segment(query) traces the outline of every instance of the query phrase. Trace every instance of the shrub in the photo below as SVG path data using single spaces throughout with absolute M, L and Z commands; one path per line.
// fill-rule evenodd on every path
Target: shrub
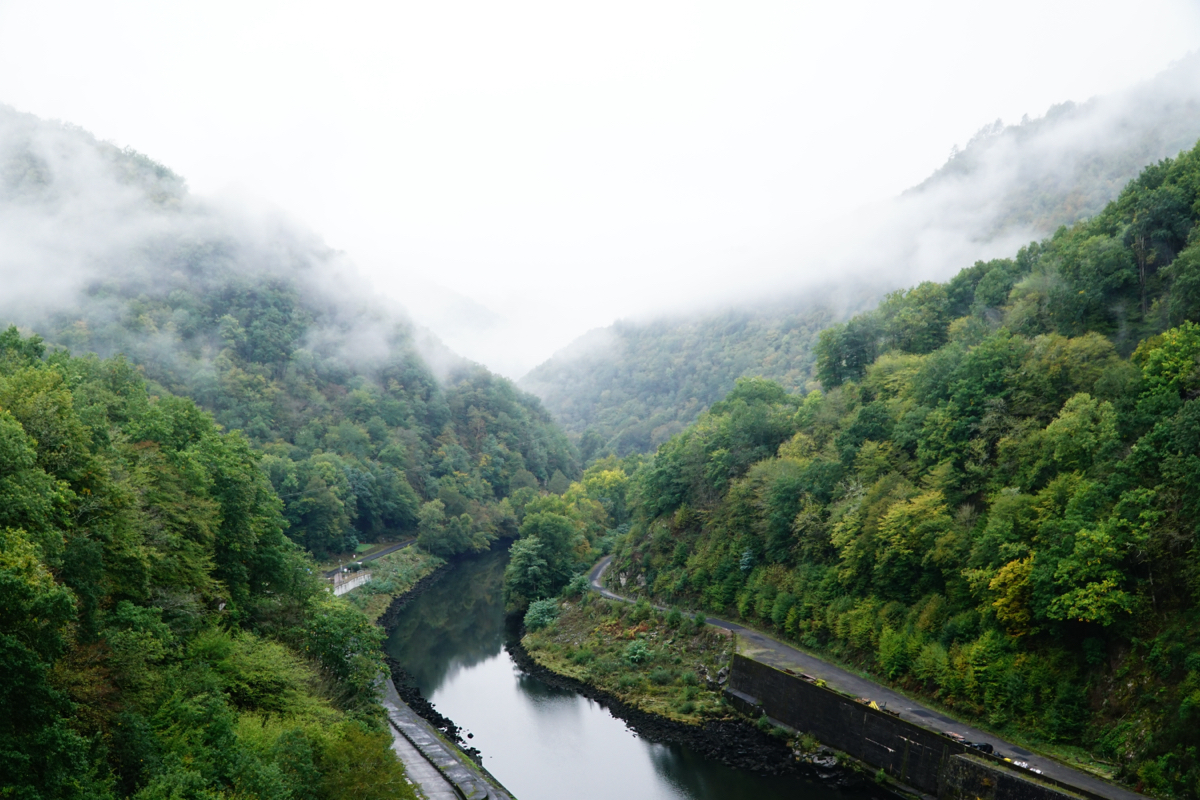
M 638 666 L 642 665 L 650 661 L 653 657 L 653 653 L 644 641 L 637 640 L 630 643 L 625 650 L 625 658 L 631 665 Z
M 910 665 L 908 637 L 901 631 L 897 631 L 885 626 L 880 636 L 877 658 L 879 665 L 888 678 L 895 680 L 906 673 Z
M 595 658 L 594 652 L 590 649 L 585 647 L 577 650 L 571 654 L 571 659 L 575 664 L 584 665 L 591 663 Z
M 630 620 L 635 623 L 639 623 L 650 618 L 653 609 L 649 602 L 645 597 L 637 601 L 629 615 Z
M 687 686 L 694 686 L 698 685 L 698 678 L 695 672 L 691 671 L 686 671 L 680 675 L 680 681 Z
M 669 629 L 678 629 L 683 622 L 683 615 L 678 609 L 672 608 L 666 617 L 666 623 Z
M 949 658 L 946 650 L 939 642 L 929 642 L 924 645 L 913 665 L 913 671 L 920 679 L 940 686 L 944 681 L 949 665 Z
M 590 668 L 591 673 L 601 676 L 606 676 L 618 671 L 621 667 L 620 662 L 614 658 L 606 656 L 596 660 Z
M 590 586 L 587 575 L 583 573 L 578 573 L 569 581 L 562 593 L 563 597 L 570 598 L 580 598 L 587 594 Z
M 559 612 L 559 602 L 555 599 L 546 599 L 531 603 L 524 617 L 524 623 L 527 630 L 534 631 L 547 627 L 557 619 Z
M 651 682 L 660 686 L 664 686 L 672 682 L 673 676 L 671 672 L 664 668 L 657 668 L 652 670 L 649 677 Z

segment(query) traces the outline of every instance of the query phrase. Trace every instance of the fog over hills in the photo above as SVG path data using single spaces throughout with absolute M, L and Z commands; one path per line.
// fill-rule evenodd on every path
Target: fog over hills
M 1006 126 L 999 121 L 985 126 L 930 177 L 891 202 L 859 211 L 812 243 L 802 270 L 778 275 L 769 287 L 739 285 L 732 263 L 729 304 L 650 320 L 626 320 L 586 335 L 520 379 L 519 384 L 543 399 L 551 413 L 575 436 L 588 435 L 584 453 L 623 453 L 651 450 L 730 390 L 739 376 L 760 375 L 777 380 L 790 390 L 803 389 L 812 376 L 812 347 L 819 329 L 869 306 L 888 292 L 926 280 L 942 280 L 978 260 L 1010 255 L 1022 245 L 1098 212 L 1146 165 L 1177 154 L 1200 139 L 1200 54 L 1191 55 L 1152 79 L 1121 93 L 1054 106 L 1042 117 Z
M 324 244 L 320 237 L 276 209 L 256 208 L 234 200 L 203 199 L 189 194 L 184 179 L 146 156 L 99 141 L 75 126 L 49 122 L 0 106 L 0 275 L 0 317 L 48 336 L 62 344 L 102 354 L 154 352 L 175 370 L 198 369 L 222 347 L 217 329 L 208 330 L 194 309 L 174 304 L 167 320 L 139 319 L 138 297 L 145 302 L 183 290 L 218 291 L 223 285 L 254 280 L 284 279 L 293 282 L 311 318 L 304 341 L 310 347 L 359 361 L 382 357 L 400 338 L 423 350 L 424 356 L 442 371 L 462 363 L 427 332 L 414 329 L 399 304 L 374 295 L 345 257 Z
M 561 481 L 578 473 L 573 449 L 537 399 L 516 389 L 512 383 L 454 354 L 428 332 L 414 325 L 397 302 L 376 296 L 347 259 L 279 211 L 192 196 L 178 174 L 142 155 L 98 141 L 81 129 L 0 108 L 0 330 L 12 323 L 74 353 L 125 357 L 149 378 L 154 391 L 192 397 L 226 429 L 240 431 L 264 454 L 262 462 L 284 503 L 289 536 L 315 553 L 338 552 L 415 526 L 420 508 L 439 501 L 452 537 L 447 552 L 484 547 L 498 534 L 511 532 L 511 513 L 500 503 L 512 488 Z

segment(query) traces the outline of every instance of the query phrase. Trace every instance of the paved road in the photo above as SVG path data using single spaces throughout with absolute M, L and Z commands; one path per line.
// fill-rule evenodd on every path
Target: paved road
M 414 537 L 397 543 L 377 552 L 364 557 L 360 559 L 352 559 L 352 561 L 366 562 L 376 559 L 412 545 L 417 541 Z M 331 578 L 342 568 L 340 567 L 324 572 L 324 578 Z
M 1046 775 L 1113 800 L 1144 800 L 1143 796 L 1108 782 L 1096 776 L 1034 753 L 926 707 L 881 685 L 840 668 L 810 654 L 739 624 L 708 616 L 707 623 L 737 633 L 742 645 L 739 650 L 744 655 L 774 667 L 808 674 L 824 681 L 830 688 L 855 697 L 869 697 L 880 706 L 899 713 L 900 718 L 939 732 L 956 732 L 971 741 L 990 743 L 999 755 L 1026 762 Z M 612 560 L 610 556 L 600 561 L 589 574 L 592 588 L 606 598 L 626 602 L 631 601 L 603 587 L 600 580 Z

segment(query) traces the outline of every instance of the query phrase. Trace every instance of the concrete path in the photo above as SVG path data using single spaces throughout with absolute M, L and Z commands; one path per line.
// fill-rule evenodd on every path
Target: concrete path
M 427 760 L 416 747 L 397 730 L 393 728 L 393 750 L 404 765 L 408 779 L 416 785 L 420 796 L 428 800 L 461 800 L 458 794 L 435 767 Z
M 512 796 L 498 785 L 486 779 L 474 765 L 467 766 L 466 756 L 443 742 L 431 725 L 410 709 L 400 698 L 390 677 L 384 684 L 382 701 L 394 731 L 394 750 L 408 768 L 411 762 L 413 767 L 410 777 L 420 785 L 428 800 L 513 800 Z
M 871 698 L 882 708 L 897 712 L 901 718 L 937 732 L 954 732 L 973 742 L 985 742 L 992 745 L 998 755 L 1025 762 L 1048 776 L 1113 800 L 1144 800 L 1143 796 L 1088 773 L 1034 753 L 944 715 L 873 681 L 859 676 L 803 651 L 739 624 L 707 616 L 708 623 L 736 633 L 741 641 L 740 652 L 748 657 L 777 668 L 807 674 L 822 680 L 831 688 L 850 696 Z M 589 577 L 592 588 L 606 598 L 626 602 L 632 601 L 603 587 L 601 580 L 613 557 L 607 556 L 591 570 Z

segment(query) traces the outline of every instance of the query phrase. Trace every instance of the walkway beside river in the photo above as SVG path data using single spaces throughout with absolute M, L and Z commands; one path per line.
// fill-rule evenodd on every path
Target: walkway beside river
M 934 731 L 958 733 L 970 741 L 990 743 L 998 755 L 1027 762 L 1031 768 L 1040 770 L 1047 776 L 1113 800 L 1144 800 L 1143 796 L 1083 771 L 1031 752 L 988 733 L 955 720 L 868 679 L 861 677 L 810 654 L 742 625 L 708 616 L 707 623 L 736 633 L 741 641 L 740 652 L 746 656 L 776 668 L 809 675 L 824 681 L 827 686 L 849 696 L 870 698 L 882 708 L 898 713 L 901 718 Z M 626 602 L 632 601 L 605 588 L 600 581 L 611 560 L 610 556 L 601 560 L 592 570 L 589 577 L 592 588 L 606 598 Z
M 467 764 L 465 755 L 443 742 L 434 729 L 407 706 L 399 696 L 392 681 L 389 677 L 385 682 L 382 701 L 393 729 L 394 751 L 404 763 L 410 779 L 417 783 L 426 800 L 514 800 L 508 793 L 479 775 L 477 769 Z

